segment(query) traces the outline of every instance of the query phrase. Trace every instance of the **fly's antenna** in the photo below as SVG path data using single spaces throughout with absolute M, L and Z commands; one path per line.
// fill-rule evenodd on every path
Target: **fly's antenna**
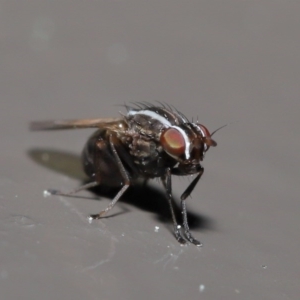
M 230 124 L 229 122 L 228 124 L 226 124 L 218 128 L 211 133 L 211 136 L 213 136 L 216 132 Z

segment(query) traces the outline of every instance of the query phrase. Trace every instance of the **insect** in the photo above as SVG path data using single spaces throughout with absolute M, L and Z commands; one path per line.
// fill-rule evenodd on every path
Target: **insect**
M 201 243 L 193 237 L 190 231 L 187 217 L 186 200 L 196 186 L 204 171 L 201 162 L 209 148 L 218 144 L 210 137 L 217 131 L 210 134 L 207 128 L 197 122 L 191 122 L 179 111 L 166 105 L 154 106 L 142 102 L 133 107 L 126 106 L 127 114 L 115 119 L 111 118 L 43 121 L 32 122 L 30 126 L 32 130 L 45 130 L 91 128 L 97 128 L 96 132 L 89 138 L 83 150 L 82 157 L 84 171 L 92 181 L 67 194 L 68 196 L 81 190 L 101 185 L 121 188 L 106 208 L 97 214 L 90 215 L 90 219 L 99 219 L 112 209 L 116 203 L 134 181 L 140 178 L 146 180 L 154 178 L 160 178 L 166 191 L 168 201 L 173 221 L 175 237 L 179 243 L 183 244 L 188 241 L 200 247 Z M 171 175 L 182 176 L 196 174 L 196 176 L 183 193 L 181 197 L 182 227 L 178 225 L 173 207 L 174 203 L 172 192 Z M 56 190 L 55 194 L 67 195 Z

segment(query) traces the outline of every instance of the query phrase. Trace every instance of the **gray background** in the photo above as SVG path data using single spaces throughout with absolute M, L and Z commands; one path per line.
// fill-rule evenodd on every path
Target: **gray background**
M 300 238 L 299 163 L 300 31 L 299 1 L 90 1 L 29 1 L 0 1 L 0 148 L 0 299 L 268 299 L 299 299 L 299 256 Z M 70 190 L 80 185 L 84 176 L 80 168 L 79 153 L 92 130 L 30 133 L 28 129 L 29 120 L 107 117 L 116 117 L 125 109 L 117 105 L 137 101 L 162 101 L 175 106 L 187 116 L 197 118 L 212 131 L 225 124 L 230 124 L 215 135 L 218 147 L 209 150 L 203 163 L 206 170 L 187 205 L 194 235 L 203 242 L 203 247 L 180 246 L 174 238 L 162 187 L 155 180 L 144 190 L 132 189 L 115 208 L 111 217 L 89 224 L 87 216 L 104 208 L 109 201 L 105 196 L 99 201 L 86 199 L 98 196 L 86 190 L 77 197 L 43 197 L 43 191 L 48 188 Z M 173 178 L 174 194 L 177 200 L 189 182 L 189 178 Z

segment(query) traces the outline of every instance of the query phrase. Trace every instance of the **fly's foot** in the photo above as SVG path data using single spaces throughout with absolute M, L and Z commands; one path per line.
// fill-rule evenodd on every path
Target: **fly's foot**
M 101 217 L 101 215 L 99 214 L 91 214 L 90 216 L 89 214 L 89 219 L 90 221 L 100 219 Z
M 185 231 L 185 234 L 188 241 L 193 244 L 199 247 L 202 247 L 203 244 L 199 241 L 193 237 L 189 231 Z
M 183 245 L 186 244 L 186 240 L 185 239 L 182 235 L 182 233 L 180 229 L 181 229 L 181 226 L 177 225 L 175 226 L 174 227 L 174 234 L 176 239 L 179 243 Z
M 44 190 L 44 193 L 43 191 L 44 196 L 57 195 L 61 195 L 62 193 L 61 191 L 53 189 L 46 189 L 48 190 Z
M 89 219 L 90 221 L 100 219 L 106 214 L 106 210 L 104 210 L 97 214 L 91 214 L 89 217 Z

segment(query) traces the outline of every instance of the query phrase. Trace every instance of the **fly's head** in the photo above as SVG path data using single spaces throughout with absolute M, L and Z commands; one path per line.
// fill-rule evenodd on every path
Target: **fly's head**
M 202 168 L 200 163 L 203 159 L 205 154 L 210 147 L 214 147 L 218 144 L 211 138 L 211 135 L 207 128 L 203 125 L 198 123 L 184 123 L 178 126 L 172 126 L 163 130 L 160 136 L 160 142 L 165 152 L 173 158 L 178 162 L 177 169 L 181 175 L 194 174 L 199 172 Z

